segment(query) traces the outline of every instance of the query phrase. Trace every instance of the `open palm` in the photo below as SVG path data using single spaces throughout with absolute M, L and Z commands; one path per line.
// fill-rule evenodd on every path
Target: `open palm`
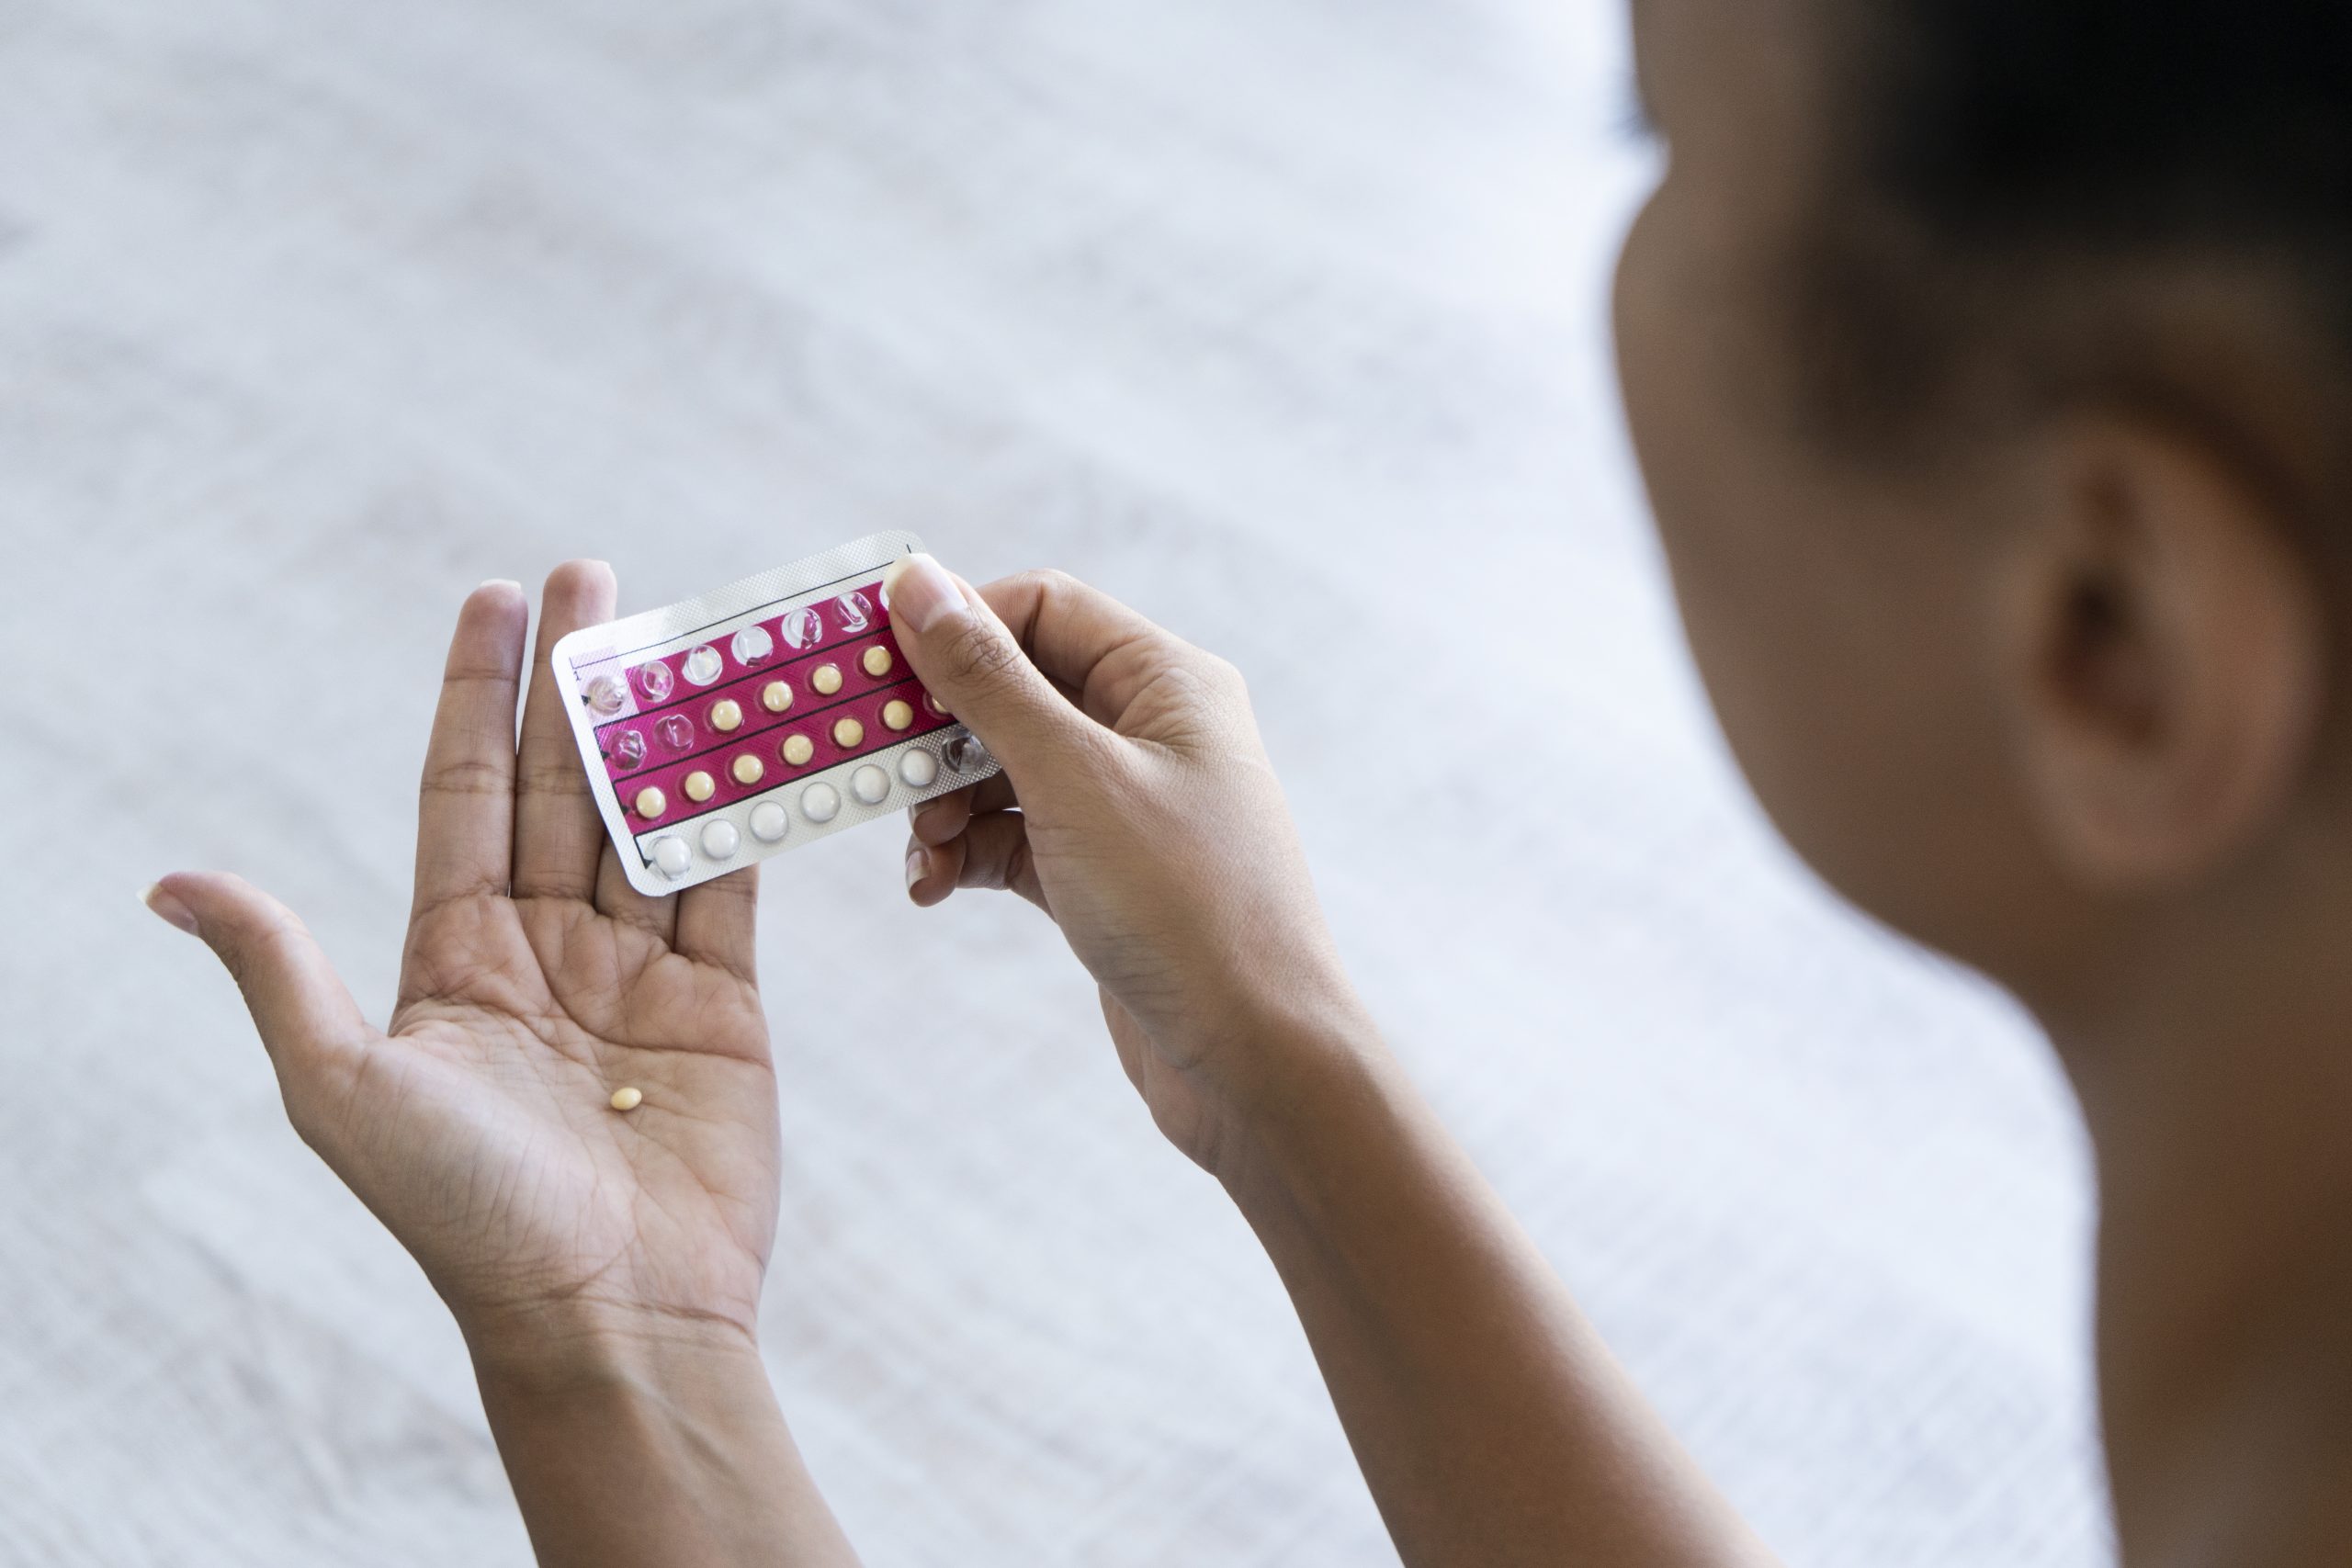
M 175 874 L 150 893 L 158 912 L 203 936 L 235 975 L 277 1068 L 289 1117 L 300 1133 L 413 1254 L 471 1337 L 707 1323 L 752 1332 L 777 1213 L 777 1118 L 768 1040 L 754 980 L 754 872 L 742 872 L 672 898 L 650 899 L 628 886 L 603 831 L 546 657 L 557 637 L 613 616 L 616 588 L 602 563 L 572 562 L 548 578 L 518 746 L 514 717 L 523 678 L 527 605 L 514 584 L 484 584 L 461 609 L 424 771 L 415 896 L 396 1007 L 386 1031 L 370 1027 L 311 935 L 286 908 L 232 875 Z M 641 1090 L 642 1106 L 622 1114 L 608 1100 L 623 1086 Z

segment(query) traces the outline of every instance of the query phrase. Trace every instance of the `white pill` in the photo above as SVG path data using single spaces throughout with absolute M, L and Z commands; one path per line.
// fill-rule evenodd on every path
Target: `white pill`
M 789 818 L 783 807 L 773 800 L 756 806 L 750 815 L 749 825 L 752 835 L 763 842 L 773 843 L 783 840 L 788 831 Z
M 697 685 L 707 685 L 718 680 L 724 667 L 722 657 L 716 649 L 708 645 L 701 645 L 690 651 L 684 662 L 683 672 L 688 681 Z
M 867 805 L 878 804 L 887 797 L 890 787 L 888 775 L 878 766 L 868 764 L 857 769 L 851 777 L 850 788 L 859 801 Z
M 664 874 L 673 878 L 683 875 L 692 868 L 692 852 L 686 842 L 680 838 L 670 836 L 658 840 L 653 848 L 653 858 L 656 864 Z
M 837 816 L 841 804 L 838 793 L 829 784 L 818 784 L 808 787 L 800 796 L 801 814 L 813 823 L 820 824 L 830 822 Z
M 701 846 L 706 855 L 715 860 L 724 860 L 733 856 L 740 846 L 740 834 L 732 823 L 723 819 L 707 822 L 701 833 Z
M 903 753 L 898 764 L 899 776 L 907 784 L 919 789 L 928 787 L 936 780 L 939 764 L 934 754 L 927 749 L 916 748 Z

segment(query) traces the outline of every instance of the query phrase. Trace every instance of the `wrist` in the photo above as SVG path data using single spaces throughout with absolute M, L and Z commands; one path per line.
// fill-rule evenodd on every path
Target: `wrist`
M 551 1312 L 534 1313 L 528 1332 L 513 1317 L 466 1325 L 486 1415 L 541 1563 L 567 1568 L 658 1562 L 745 1564 L 780 1562 L 854 1568 L 855 1559 L 797 1451 L 752 1336 L 739 1324 L 690 1318 Z
M 1288 1280 L 1302 1255 L 1324 1260 L 1387 1246 L 1398 1233 L 1426 1220 L 1433 1196 L 1470 1190 L 1478 1179 L 1442 1129 L 1406 1071 L 1374 1035 L 1332 1036 L 1312 1049 L 1295 1042 L 1279 1089 L 1259 1095 L 1247 1113 L 1227 1122 L 1212 1172 Z
M 754 1331 L 730 1319 L 571 1303 L 509 1307 L 459 1314 L 459 1325 L 485 1395 L 497 1389 L 533 1395 L 624 1390 L 637 1387 L 691 1388 L 706 1379 L 738 1379 L 749 1368 L 763 1369 Z
M 1338 1111 L 1362 1103 L 1396 1068 L 1375 1028 L 1351 992 L 1310 1002 L 1297 993 L 1250 1012 L 1198 1072 L 1196 1086 L 1215 1129 L 1215 1158 L 1203 1162 L 1238 1202 L 1284 1179 L 1304 1145 L 1323 1135 Z

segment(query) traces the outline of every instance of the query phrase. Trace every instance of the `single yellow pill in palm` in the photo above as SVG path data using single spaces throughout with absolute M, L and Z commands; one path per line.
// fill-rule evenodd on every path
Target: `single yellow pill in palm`
M 842 717 L 833 727 L 832 734 L 837 745 L 844 750 L 854 749 L 863 742 L 865 732 L 862 723 L 854 717 Z
M 682 786 L 684 794 L 694 802 L 700 803 L 709 800 L 715 792 L 715 781 L 708 773 L 697 770 L 685 777 Z
M 891 731 L 904 731 L 911 726 L 915 715 L 910 705 L 902 700 L 893 700 L 886 704 L 881 715 L 883 724 Z
M 808 761 L 813 756 L 813 744 L 806 735 L 795 734 L 786 739 L 782 745 L 781 753 L 784 761 L 789 765 L 799 766 Z
M 639 792 L 636 797 L 635 807 L 638 815 L 648 819 L 658 818 L 666 811 L 667 803 L 665 795 L 659 787 L 649 786 Z
M 862 667 L 869 676 L 879 678 L 888 674 L 894 664 L 890 650 L 887 647 L 876 645 L 865 650 L 861 659 Z
M 788 709 L 792 701 L 792 691 L 788 684 L 782 681 L 775 681 L 768 683 L 763 690 L 761 699 L 763 705 L 770 713 L 783 713 Z
M 837 666 L 829 663 L 819 667 L 809 677 L 811 686 L 820 694 L 829 695 L 837 693 L 842 687 L 843 679 L 841 671 Z
M 614 1111 L 624 1112 L 632 1111 L 642 1103 L 643 1096 L 639 1089 L 632 1086 L 617 1089 L 611 1095 L 609 1102 Z
M 730 769 L 731 774 L 738 784 L 747 787 L 756 784 L 763 775 L 764 766 L 760 758 L 751 754 L 741 754 L 733 760 Z
M 726 699 L 715 704 L 710 713 L 710 722 L 714 729 L 723 733 L 733 731 L 741 726 L 743 715 L 740 705 L 732 699 Z

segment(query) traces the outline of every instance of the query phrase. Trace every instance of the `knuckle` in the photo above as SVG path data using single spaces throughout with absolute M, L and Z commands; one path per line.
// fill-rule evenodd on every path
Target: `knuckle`
M 503 765 L 474 758 L 462 758 L 435 762 L 426 769 L 421 782 L 421 793 L 427 795 L 477 795 L 504 794 L 511 786 L 508 770 Z
M 218 956 L 228 975 L 240 992 L 250 996 L 256 975 L 253 958 L 243 942 L 224 942 L 217 948 Z
M 973 625 L 960 634 L 944 654 L 949 676 L 957 685 L 992 684 L 1001 681 L 1021 657 L 1019 650 L 1008 638 L 1000 636 L 985 625 Z
M 514 784 L 518 793 L 529 795 L 552 794 L 587 794 L 587 777 L 577 757 L 568 754 L 559 758 L 542 758 L 517 762 Z
M 1249 694 L 1248 679 L 1238 666 L 1225 657 L 1204 651 L 1202 655 L 1206 682 L 1228 696 L 1247 702 Z

